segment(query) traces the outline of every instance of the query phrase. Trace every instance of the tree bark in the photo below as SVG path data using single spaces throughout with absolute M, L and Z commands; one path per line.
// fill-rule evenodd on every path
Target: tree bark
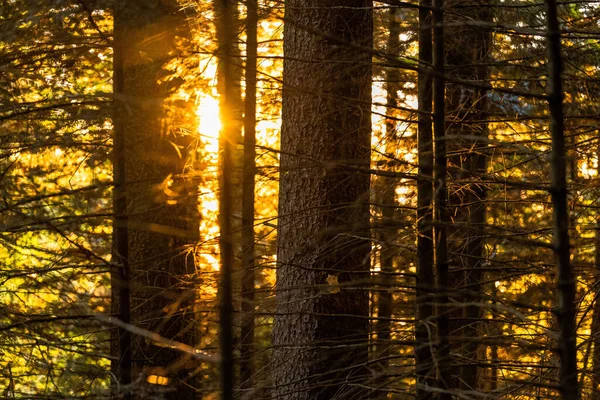
M 255 148 L 256 140 L 256 100 L 257 78 L 257 48 L 258 4 L 256 0 L 246 0 L 247 13 L 246 18 L 246 57 L 245 80 L 246 84 L 244 110 L 244 142 L 243 165 L 242 200 L 242 270 L 241 339 L 240 372 L 241 389 L 252 389 L 253 365 L 252 359 L 254 336 L 254 299 L 255 295 L 254 286 L 255 281 L 254 264 L 255 257 L 254 236 L 254 206 L 255 174 L 256 170 L 255 161 L 256 152 Z
M 233 395 L 235 366 L 233 355 L 234 342 L 233 321 L 234 308 L 233 301 L 234 240 L 232 222 L 234 206 L 233 190 L 234 166 L 234 154 L 237 136 L 235 105 L 238 98 L 234 76 L 233 53 L 233 15 L 237 3 L 232 0 L 216 0 L 216 6 L 218 22 L 217 29 L 220 64 L 219 83 L 221 95 L 220 104 L 220 114 L 222 125 L 219 148 L 219 187 L 220 191 L 219 202 L 219 218 L 220 280 L 219 291 L 220 311 L 219 315 L 221 364 L 221 400 L 233 400 Z
M 241 348 L 241 326 L 243 281 L 244 277 L 242 236 L 244 231 L 242 227 L 243 200 L 243 159 L 244 155 L 242 134 L 244 106 L 242 100 L 241 81 L 244 70 L 241 64 L 241 54 L 238 33 L 240 22 L 238 6 L 240 2 L 232 0 L 215 0 L 212 5 L 217 18 L 216 26 L 220 60 L 217 70 L 217 91 L 219 95 L 219 112 L 223 126 L 219 142 L 220 184 L 219 189 L 221 193 L 219 207 L 227 206 L 228 222 L 219 220 L 220 228 L 228 229 L 230 239 L 220 238 L 228 243 L 221 242 L 220 246 L 225 244 L 226 250 L 230 245 L 232 254 L 224 257 L 231 257 L 229 272 L 221 270 L 221 284 L 225 283 L 223 274 L 231 274 L 231 303 L 232 343 L 226 347 L 234 349 Z M 236 375 L 241 364 L 232 361 L 232 374 Z M 223 223 L 230 224 L 229 228 L 225 227 Z M 231 193 L 226 195 L 223 189 Z M 228 176 L 225 180 L 223 172 Z M 226 150 L 226 145 L 231 148 Z
M 447 229 L 449 219 L 447 209 L 447 168 L 445 112 L 445 78 L 444 21 L 444 0 L 434 0 L 432 13 L 434 46 L 433 57 L 434 68 L 436 73 L 433 79 L 433 103 L 434 109 L 433 122 L 434 144 L 434 219 L 436 282 L 436 288 L 438 304 L 436 314 L 437 318 L 438 334 L 437 360 L 439 372 L 438 377 L 438 385 L 442 391 L 439 396 L 440 400 L 450 400 L 452 387 L 451 377 L 452 367 L 452 361 L 449 344 L 449 323 L 448 319 L 449 307 L 449 275 Z
M 564 126 L 562 76 L 561 36 L 557 13 L 557 4 L 555 0 L 545 0 L 547 23 L 548 75 L 548 98 L 551 121 L 552 149 L 551 157 L 552 163 L 552 188 L 551 192 L 553 207 L 554 231 L 554 249 L 558 271 L 557 282 L 558 304 L 557 312 L 559 328 L 560 380 L 559 388 L 563 399 L 568 400 L 576 400 L 580 398 L 580 394 L 578 382 L 576 334 L 575 319 L 576 314 L 575 303 L 575 295 L 576 289 L 574 276 L 570 263 L 570 258 L 568 196 L 568 190 L 566 178 L 567 172 L 567 163 L 565 143 Z
M 177 54 L 176 42 L 187 36 L 187 23 L 183 14 L 179 13 L 176 2 L 152 0 L 136 0 L 127 2 L 117 2 L 115 6 L 115 113 L 114 117 L 116 157 L 124 157 L 115 164 L 116 172 L 115 211 L 118 215 L 116 228 L 118 257 L 124 257 L 128 252 L 129 278 L 125 269 L 119 274 L 112 300 L 121 305 L 120 315 L 126 320 L 125 310 L 128 292 L 131 296 L 131 323 L 177 341 L 193 346 L 196 339 L 193 304 L 194 300 L 193 274 L 194 270 L 193 244 L 198 241 L 197 192 L 195 185 L 186 177 L 186 168 L 189 164 L 191 139 L 183 134 L 179 128 L 187 119 L 187 104 L 172 100 L 171 96 L 178 88 L 178 80 L 161 80 L 167 76 L 163 66 Z M 131 339 L 131 378 L 135 383 L 134 397 L 143 398 L 160 394 L 167 398 L 195 399 L 193 376 L 188 373 L 195 367 L 190 365 L 190 357 L 141 337 Z M 120 355 L 125 358 L 126 349 L 120 348 Z M 125 250 L 125 237 L 129 251 Z
M 123 102 L 119 102 L 115 100 L 113 109 L 114 117 L 113 171 L 114 181 L 113 204 L 113 262 L 118 263 L 111 275 L 112 303 L 113 314 L 117 315 L 121 321 L 127 324 L 131 324 L 131 303 L 128 231 L 127 226 L 128 220 L 126 178 L 126 136 L 124 119 L 126 116 Z M 131 384 L 132 352 L 132 337 L 128 330 L 121 328 L 112 332 L 118 336 L 111 339 L 111 354 L 116 355 L 117 359 L 111 363 L 111 368 L 118 380 L 119 387 L 126 387 Z M 124 72 L 123 57 L 125 52 L 123 38 L 118 36 L 118 28 L 114 40 L 113 77 L 113 92 L 116 95 L 124 92 Z M 132 398 L 132 393 L 129 388 L 120 393 L 116 390 L 114 394 L 128 400 Z
M 372 48 L 372 2 L 368 0 L 290 0 L 285 3 L 283 120 L 278 234 L 277 307 L 273 336 L 274 397 L 289 399 L 334 399 L 361 398 L 363 391 L 354 383 L 364 383 L 368 353 L 368 331 L 369 309 L 367 285 L 370 267 L 369 212 L 369 175 L 363 172 L 370 164 L 371 55 L 352 46 Z
M 434 366 L 434 355 L 431 350 L 433 345 L 435 329 L 432 319 L 434 312 L 432 293 L 435 285 L 434 270 L 433 225 L 433 179 L 434 157 L 432 122 L 432 75 L 424 69 L 429 68 L 433 62 L 431 0 L 420 0 L 419 21 L 419 50 L 420 70 L 418 74 L 418 141 L 419 175 L 417 194 L 417 256 L 416 307 L 415 338 L 416 343 L 415 348 L 417 385 L 416 396 L 418 400 L 432 399 L 434 394 L 425 389 L 435 384 L 436 372 Z
M 476 304 L 481 302 L 483 272 L 481 266 L 484 260 L 484 245 L 483 232 L 486 222 L 486 185 L 475 181 L 485 174 L 487 167 L 486 140 L 488 135 L 487 118 L 487 89 L 471 88 L 457 83 L 448 83 L 446 100 L 448 119 L 447 134 L 452 136 L 448 150 L 449 173 L 452 180 L 449 189 L 449 216 L 454 223 L 449 234 L 450 280 L 449 285 L 455 290 L 454 301 L 470 304 L 451 313 L 450 330 L 455 338 L 453 346 L 464 361 L 453 378 L 453 386 L 466 390 L 476 390 L 480 385 L 479 350 L 478 337 L 481 333 L 482 306 Z M 488 0 L 479 0 L 475 3 L 483 6 L 456 10 L 445 20 L 453 25 L 446 31 L 446 52 L 448 77 L 485 83 L 488 76 L 487 60 L 491 41 L 491 31 L 484 26 L 475 26 L 466 24 L 471 21 L 489 23 L 493 22 Z M 458 1 L 447 2 L 447 8 L 451 9 L 454 4 L 461 5 Z M 466 184 L 462 180 L 471 182 Z

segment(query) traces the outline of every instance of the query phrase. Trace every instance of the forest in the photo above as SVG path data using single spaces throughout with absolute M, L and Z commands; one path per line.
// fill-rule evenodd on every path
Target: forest
M 0 399 L 311 400 L 600 399 L 600 1 L 551 0 L 1 0 L 0 5 Z

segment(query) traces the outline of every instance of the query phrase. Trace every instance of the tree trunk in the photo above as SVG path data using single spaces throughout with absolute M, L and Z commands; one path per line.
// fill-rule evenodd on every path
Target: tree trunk
M 576 400 L 580 398 L 579 387 L 577 377 L 577 352 L 575 318 L 576 314 L 575 303 L 575 294 L 576 290 L 574 276 L 570 263 L 569 224 L 569 217 L 567 200 L 568 196 L 568 189 L 566 180 L 567 168 L 564 128 L 562 76 L 561 36 L 557 13 L 557 5 L 555 0 L 545 0 L 547 21 L 548 75 L 548 97 L 551 121 L 552 147 L 552 188 L 551 192 L 553 207 L 554 229 L 554 247 L 558 271 L 557 281 L 558 307 L 557 311 L 559 327 L 560 381 L 559 389 L 564 400 Z
M 164 66 L 175 55 L 177 41 L 186 36 L 187 21 L 175 1 L 135 0 L 127 2 L 117 2 L 115 6 L 115 114 L 114 118 L 116 152 L 124 154 L 124 161 L 118 165 L 116 201 L 121 201 L 126 194 L 127 235 L 130 275 L 128 288 L 131 294 L 132 323 L 161 335 L 194 346 L 196 338 L 193 303 L 194 299 L 193 275 L 195 271 L 192 245 L 198 240 L 197 201 L 197 189 L 185 174 L 190 158 L 191 139 L 185 136 L 179 128 L 185 121 L 187 104 L 169 98 L 177 89 L 177 80 L 160 80 L 166 76 Z M 132 376 L 136 397 L 144 399 L 162 392 L 166 398 L 195 399 L 193 368 L 188 357 L 171 348 L 136 336 L 132 342 Z M 114 300 L 122 304 L 126 304 L 125 277 L 119 277 Z
M 124 47 L 123 38 L 118 36 L 118 30 L 115 35 L 113 66 L 113 91 L 115 97 L 113 110 L 114 114 L 113 161 L 114 190 L 113 195 L 113 263 L 118 263 L 117 269 L 111 273 L 112 304 L 112 314 L 118 316 L 121 321 L 127 324 L 131 323 L 130 268 L 129 261 L 128 225 L 126 174 L 126 136 L 125 125 L 126 117 L 124 103 L 116 100 L 116 95 L 122 93 L 124 89 L 124 67 L 123 60 L 125 48 Z M 127 386 L 131 384 L 132 352 L 132 337 L 128 330 L 120 328 L 112 331 L 111 342 L 111 354 L 116 355 L 118 359 L 111 361 L 111 368 L 118 380 L 118 386 L 115 386 L 115 396 L 123 395 L 124 400 L 132 399 L 132 391 Z M 123 393 L 118 393 L 117 388 L 126 387 Z M 115 12 L 115 17 L 119 13 Z
M 368 353 L 368 331 L 369 309 L 367 285 L 370 267 L 369 212 L 369 175 L 363 171 L 369 167 L 370 153 L 371 54 L 352 47 L 372 47 L 372 2 L 368 0 L 290 0 L 285 3 L 285 44 L 282 142 L 278 238 L 277 307 L 273 337 L 274 397 L 306 400 L 360 398 L 363 390 L 353 383 L 364 383 Z
M 450 256 L 450 287 L 455 288 L 455 300 L 470 304 L 453 312 L 450 330 L 456 338 L 454 346 L 464 360 L 453 379 L 455 387 L 460 387 L 465 390 L 476 390 L 479 385 L 479 341 L 482 307 L 474 304 L 481 303 L 481 285 L 483 274 L 481 267 L 484 259 L 484 248 L 483 231 L 486 221 L 486 189 L 485 184 L 461 182 L 465 180 L 472 182 L 484 175 L 487 167 L 486 140 L 488 135 L 487 118 L 487 90 L 449 82 L 447 86 L 448 135 L 452 135 L 449 149 L 449 170 L 452 181 L 449 190 L 449 213 L 454 223 L 449 236 Z M 488 78 L 487 62 L 491 39 L 490 30 L 484 26 L 466 25 L 469 21 L 491 23 L 492 17 L 488 0 L 477 0 L 482 7 L 471 7 L 456 10 L 446 21 L 454 25 L 447 30 L 446 41 L 447 73 L 451 78 L 475 81 L 480 84 Z M 461 2 L 453 1 L 448 3 L 448 8 Z
M 415 328 L 415 342 L 417 400 L 433 399 L 433 393 L 427 391 L 425 387 L 430 387 L 435 383 L 436 373 L 434 366 L 434 355 L 431 351 L 435 330 L 432 319 L 434 312 L 433 300 L 431 296 L 435 284 L 434 277 L 433 224 L 433 176 L 434 156 L 432 122 L 432 75 L 423 69 L 428 68 L 433 62 L 432 43 L 432 31 L 431 0 L 421 0 L 419 14 L 419 59 L 422 63 L 418 75 L 418 136 L 419 176 L 417 192 L 417 266 L 416 299 L 417 304 Z
M 241 333 L 240 378 L 242 389 L 252 389 L 253 365 L 252 359 L 254 336 L 254 285 L 255 281 L 254 264 L 255 255 L 254 238 L 254 201 L 255 179 L 256 109 L 257 67 L 257 47 L 258 5 L 256 0 L 246 0 L 247 11 L 246 22 L 246 61 L 245 78 L 246 84 L 244 110 L 244 142 L 243 165 L 242 200 L 242 276 Z
M 600 298 L 597 293 L 594 300 L 592 323 L 590 336 L 593 343 L 592 362 L 592 391 L 594 399 L 600 399 Z M 594 277 L 596 283 L 600 282 L 600 214 L 596 214 L 595 241 L 594 268 Z M 597 156 L 600 157 L 600 143 L 597 148 Z M 597 169 L 597 176 L 600 176 L 600 162 Z M 600 132 L 598 132 L 598 136 L 600 136 Z
M 440 400 L 451 400 L 452 383 L 450 378 L 452 370 L 452 361 L 449 344 L 449 322 L 448 318 L 449 306 L 449 270 L 448 259 L 447 226 L 449 221 L 447 209 L 447 161 L 445 129 L 445 79 L 444 22 L 444 0 L 434 0 L 432 16 L 434 26 L 433 30 L 434 42 L 433 60 L 436 73 L 433 80 L 433 99 L 434 113 L 433 117 L 434 149 L 434 209 L 435 227 L 434 231 L 435 239 L 436 288 L 438 305 L 436 314 L 437 318 L 438 336 L 437 361 L 439 370 L 438 385 L 443 391 L 439 395 Z
M 241 90 L 242 69 L 238 33 L 240 23 L 238 6 L 239 2 L 235 0 L 215 0 L 213 4 L 215 14 L 217 18 L 217 39 L 221 59 L 217 69 L 217 90 L 219 94 L 219 105 L 220 115 L 223 126 L 219 143 L 220 183 L 220 207 L 224 206 L 224 197 L 229 197 L 225 203 L 230 202 L 227 206 L 228 223 L 230 227 L 226 247 L 231 246 L 231 261 L 230 272 L 221 270 L 221 283 L 225 277 L 223 274 L 230 274 L 231 283 L 231 303 L 232 343 L 230 347 L 234 349 L 241 348 L 241 330 L 235 329 L 241 326 L 242 290 L 242 280 L 244 275 L 243 264 L 242 224 L 243 190 L 243 147 L 242 130 L 244 117 Z M 238 362 L 232 365 L 234 376 L 238 372 L 236 367 L 242 367 Z M 224 169 L 228 169 L 226 180 L 223 176 Z M 230 194 L 226 196 L 222 189 L 230 190 Z M 224 28 L 224 17 L 227 21 L 227 28 Z M 224 221 L 220 220 L 220 225 L 223 229 Z M 227 61 L 223 60 L 226 52 Z M 226 156 L 231 159 L 225 161 Z M 232 147 L 226 150 L 226 146 Z M 225 240 L 222 234 L 221 239 Z
M 221 96 L 220 101 L 220 115 L 222 123 L 219 145 L 219 218 L 220 280 L 219 291 L 220 311 L 219 315 L 221 364 L 221 400 L 233 400 L 234 374 L 234 366 L 233 351 L 234 345 L 233 316 L 234 312 L 233 299 L 234 242 L 232 221 L 234 208 L 234 154 L 237 137 L 236 120 L 236 102 L 238 97 L 233 61 L 234 50 L 233 41 L 234 34 L 233 23 L 234 10 L 237 4 L 234 0 L 216 0 L 217 19 L 218 19 L 217 31 L 219 47 L 218 54 L 220 60 L 219 83 Z

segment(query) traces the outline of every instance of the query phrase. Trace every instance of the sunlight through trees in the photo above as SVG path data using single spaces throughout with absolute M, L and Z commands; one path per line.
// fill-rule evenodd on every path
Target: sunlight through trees
M 600 83 L 600 5 L 595 1 L 513 0 L 242 0 L 10 0 L 0 3 L 0 397 L 47 399 L 591 399 L 600 398 L 600 184 Z

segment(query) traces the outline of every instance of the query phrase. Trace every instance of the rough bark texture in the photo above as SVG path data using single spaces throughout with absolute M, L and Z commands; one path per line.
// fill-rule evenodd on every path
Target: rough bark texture
M 352 45 L 370 48 L 372 44 L 372 2 L 368 0 L 289 0 L 286 5 L 283 118 L 278 241 L 277 298 L 278 302 L 273 336 L 274 350 L 272 361 L 275 388 L 273 397 L 284 399 L 362 399 L 365 394 L 352 383 L 364 383 L 366 371 L 362 366 L 368 358 L 368 324 L 369 310 L 367 285 L 370 265 L 369 214 L 369 175 L 356 169 L 368 169 L 370 156 L 371 55 L 356 49 Z
M 128 234 L 132 323 L 158 333 L 164 337 L 191 345 L 195 344 L 195 330 L 193 304 L 194 296 L 193 280 L 194 266 L 193 251 L 187 246 L 197 241 L 198 227 L 196 202 L 197 192 L 185 175 L 189 161 L 190 139 L 182 134 L 178 129 L 186 118 L 186 105 L 168 100 L 169 96 L 177 87 L 177 80 L 158 82 L 167 76 L 163 66 L 176 55 L 176 42 L 185 35 L 186 22 L 175 1 L 136 0 L 125 2 L 117 2 L 115 8 L 115 52 L 119 58 L 120 69 L 115 70 L 115 80 L 120 83 L 115 89 L 116 112 L 114 121 L 115 129 L 124 139 L 122 151 L 126 154 L 124 166 L 125 191 L 127 198 Z M 194 378 L 189 375 L 194 368 L 188 357 L 170 348 L 135 336 L 132 342 L 132 375 L 136 398 L 147 398 L 160 393 L 167 398 L 194 399 Z
M 484 248 L 483 231 L 486 221 L 486 186 L 475 183 L 487 170 L 486 140 L 488 134 L 487 119 L 487 91 L 449 82 L 447 86 L 446 104 L 448 117 L 447 134 L 453 136 L 449 143 L 448 158 L 451 181 L 449 188 L 449 212 L 453 226 L 449 232 L 450 284 L 455 290 L 453 297 L 455 301 L 473 304 L 480 302 L 482 275 L 481 265 L 484 261 Z M 474 81 L 480 84 L 488 78 L 487 62 L 491 39 L 490 29 L 474 24 L 478 22 L 489 23 L 493 20 L 489 7 L 470 7 L 454 10 L 444 19 L 451 25 L 446 32 L 447 73 L 451 78 Z M 478 336 L 481 332 L 481 306 L 458 307 L 452 314 L 450 325 L 450 334 L 454 339 L 456 352 L 461 355 L 460 365 L 453 379 L 453 387 L 469 390 L 477 389 L 480 381 Z M 489 0 L 475 0 L 471 4 L 484 6 L 489 5 Z M 454 5 L 464 5 L 464 2 L 451 1 L 446 3 L 449 10 Z
M 417 201 L 417 261 L 415 349 L 417 384 L 417 400 L 433 399 L 433 394 L 425 389 L 434 384 L 436 375 L 434 363 L 434 355 L 431 350 L 434 339 L 435 327 L 432 320 L 434 313 L 433 300 L 431 296 L 434 286 L 433 213 L 433 169 L 434 165 L 432 119 L 432 75 L 425 71 L 420 71 L 418 75 L 418 99 L 419 105 L 418 134 L 419 174 Z M 421 68 L 431 65 L 433 60 L 432 38 L 432 21 L 431 10 L 424 7 L 431 7 L 431 0 L 421 0 L 419 4 L 423 7 L 419 12 L 419 60 L 423 62 Z

